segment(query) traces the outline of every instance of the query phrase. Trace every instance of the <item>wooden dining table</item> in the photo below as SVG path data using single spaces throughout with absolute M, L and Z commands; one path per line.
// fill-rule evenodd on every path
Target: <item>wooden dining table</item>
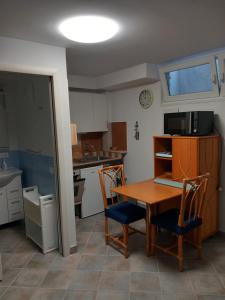
M 143 181 L 129 184 L 113 188 L 112 191 L 127 198 L 130 198 L 141 202 L 146 205 L 146 250 L 148 256 L 150 253 L 150 219 L 154 209 L 158 204 L 168 201 L 170 201 L 175 198 L 179 197 L 181 198 L 183 190 L 181 188 L 177 188 L 172 186 L 165 185 L 154 182 L 154 179 L 150 179 Z

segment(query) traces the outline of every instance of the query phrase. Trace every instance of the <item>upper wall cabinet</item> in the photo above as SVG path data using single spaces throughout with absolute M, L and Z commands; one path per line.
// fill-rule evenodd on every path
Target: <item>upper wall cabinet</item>
M 104 94 L 87 93 L 77 92 L 69 92 L 70 102 L 70 110 L 71 122 L 77 124 L 77 132 L 79 133 L 90 132 L 94 132 L 107 131 L 107 105 L 106 98 Z

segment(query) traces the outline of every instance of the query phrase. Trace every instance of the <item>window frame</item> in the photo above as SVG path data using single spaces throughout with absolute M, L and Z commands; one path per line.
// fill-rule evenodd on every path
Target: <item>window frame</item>
M 164 103 L 181 102 L 185 100 L 201 99 L 205 98 L 209 98 L 218 97 L 219 95 L 219 90 L 217 74 L 216 67 L 215 56 L 210 55 L 203 58 L 200 58 L 195 60 L 191 60 L 180 63 L 167 65 L 160 68 L 159 72 L 162 85 L 162 102 Z M 201 65 L 205 65 L 203 64 L 210 64 L 211 69 L 212 91 L 208 92 L 191 93 L 187 94 L 183 94 L 174 96 L 170 96 L 169 93 L 169 89 L 167 84 L 166 73 L 173 71 L 177 71 L 182 69 L 189 68 Z
M 220 71 L 219 77 L 220 81 L 220 96 L 225 96 L 225 53 L 221 54 L 216 55 L 216 56 L 218 59 Z

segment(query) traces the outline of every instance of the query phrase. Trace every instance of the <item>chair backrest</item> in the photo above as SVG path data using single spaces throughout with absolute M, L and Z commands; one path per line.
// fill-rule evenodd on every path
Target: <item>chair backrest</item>
M 204 205 L 205 203 L 206 193 L 208 182 L 208 181 L 210 174 L 208 173 L 194 178 L 186 179 L 183 180 L 184 185 L 183 190 L 182 198 L 178 223 L 179 226 L 184 227 L 193 220 L 198 219 L 196 218 L 202 219 Z
M 108 198 L 110 198 L 112 204 L 119 201 L 118 200 L 118 196 L 116 195 L 112 192 L 112 188 L 123 185 L 125 185 L 125 183 L 124 168 L 122 164 L 120 165 L 110 166 L 102 168 L 103 169 L 98 170 L 103 200 L 105 209 L 106 208 L 108 208 Z

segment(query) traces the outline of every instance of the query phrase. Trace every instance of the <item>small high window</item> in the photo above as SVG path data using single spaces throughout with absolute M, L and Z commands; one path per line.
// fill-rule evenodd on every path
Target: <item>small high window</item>
M 214 58 L 206 58 L 206 59 L 193 62 L 188 62 L 183 64 L 177 65 L 173 65 L 161 68 L 160 73 L 161 78 L 163 87 L 163 98 L 164 102 L 174 101 L 178 101 L 186 99 L 193 99 L 202 98 L 215 97 L 219 95 L 218 84 L 218 79 L 216 71 L 216 64 Z

